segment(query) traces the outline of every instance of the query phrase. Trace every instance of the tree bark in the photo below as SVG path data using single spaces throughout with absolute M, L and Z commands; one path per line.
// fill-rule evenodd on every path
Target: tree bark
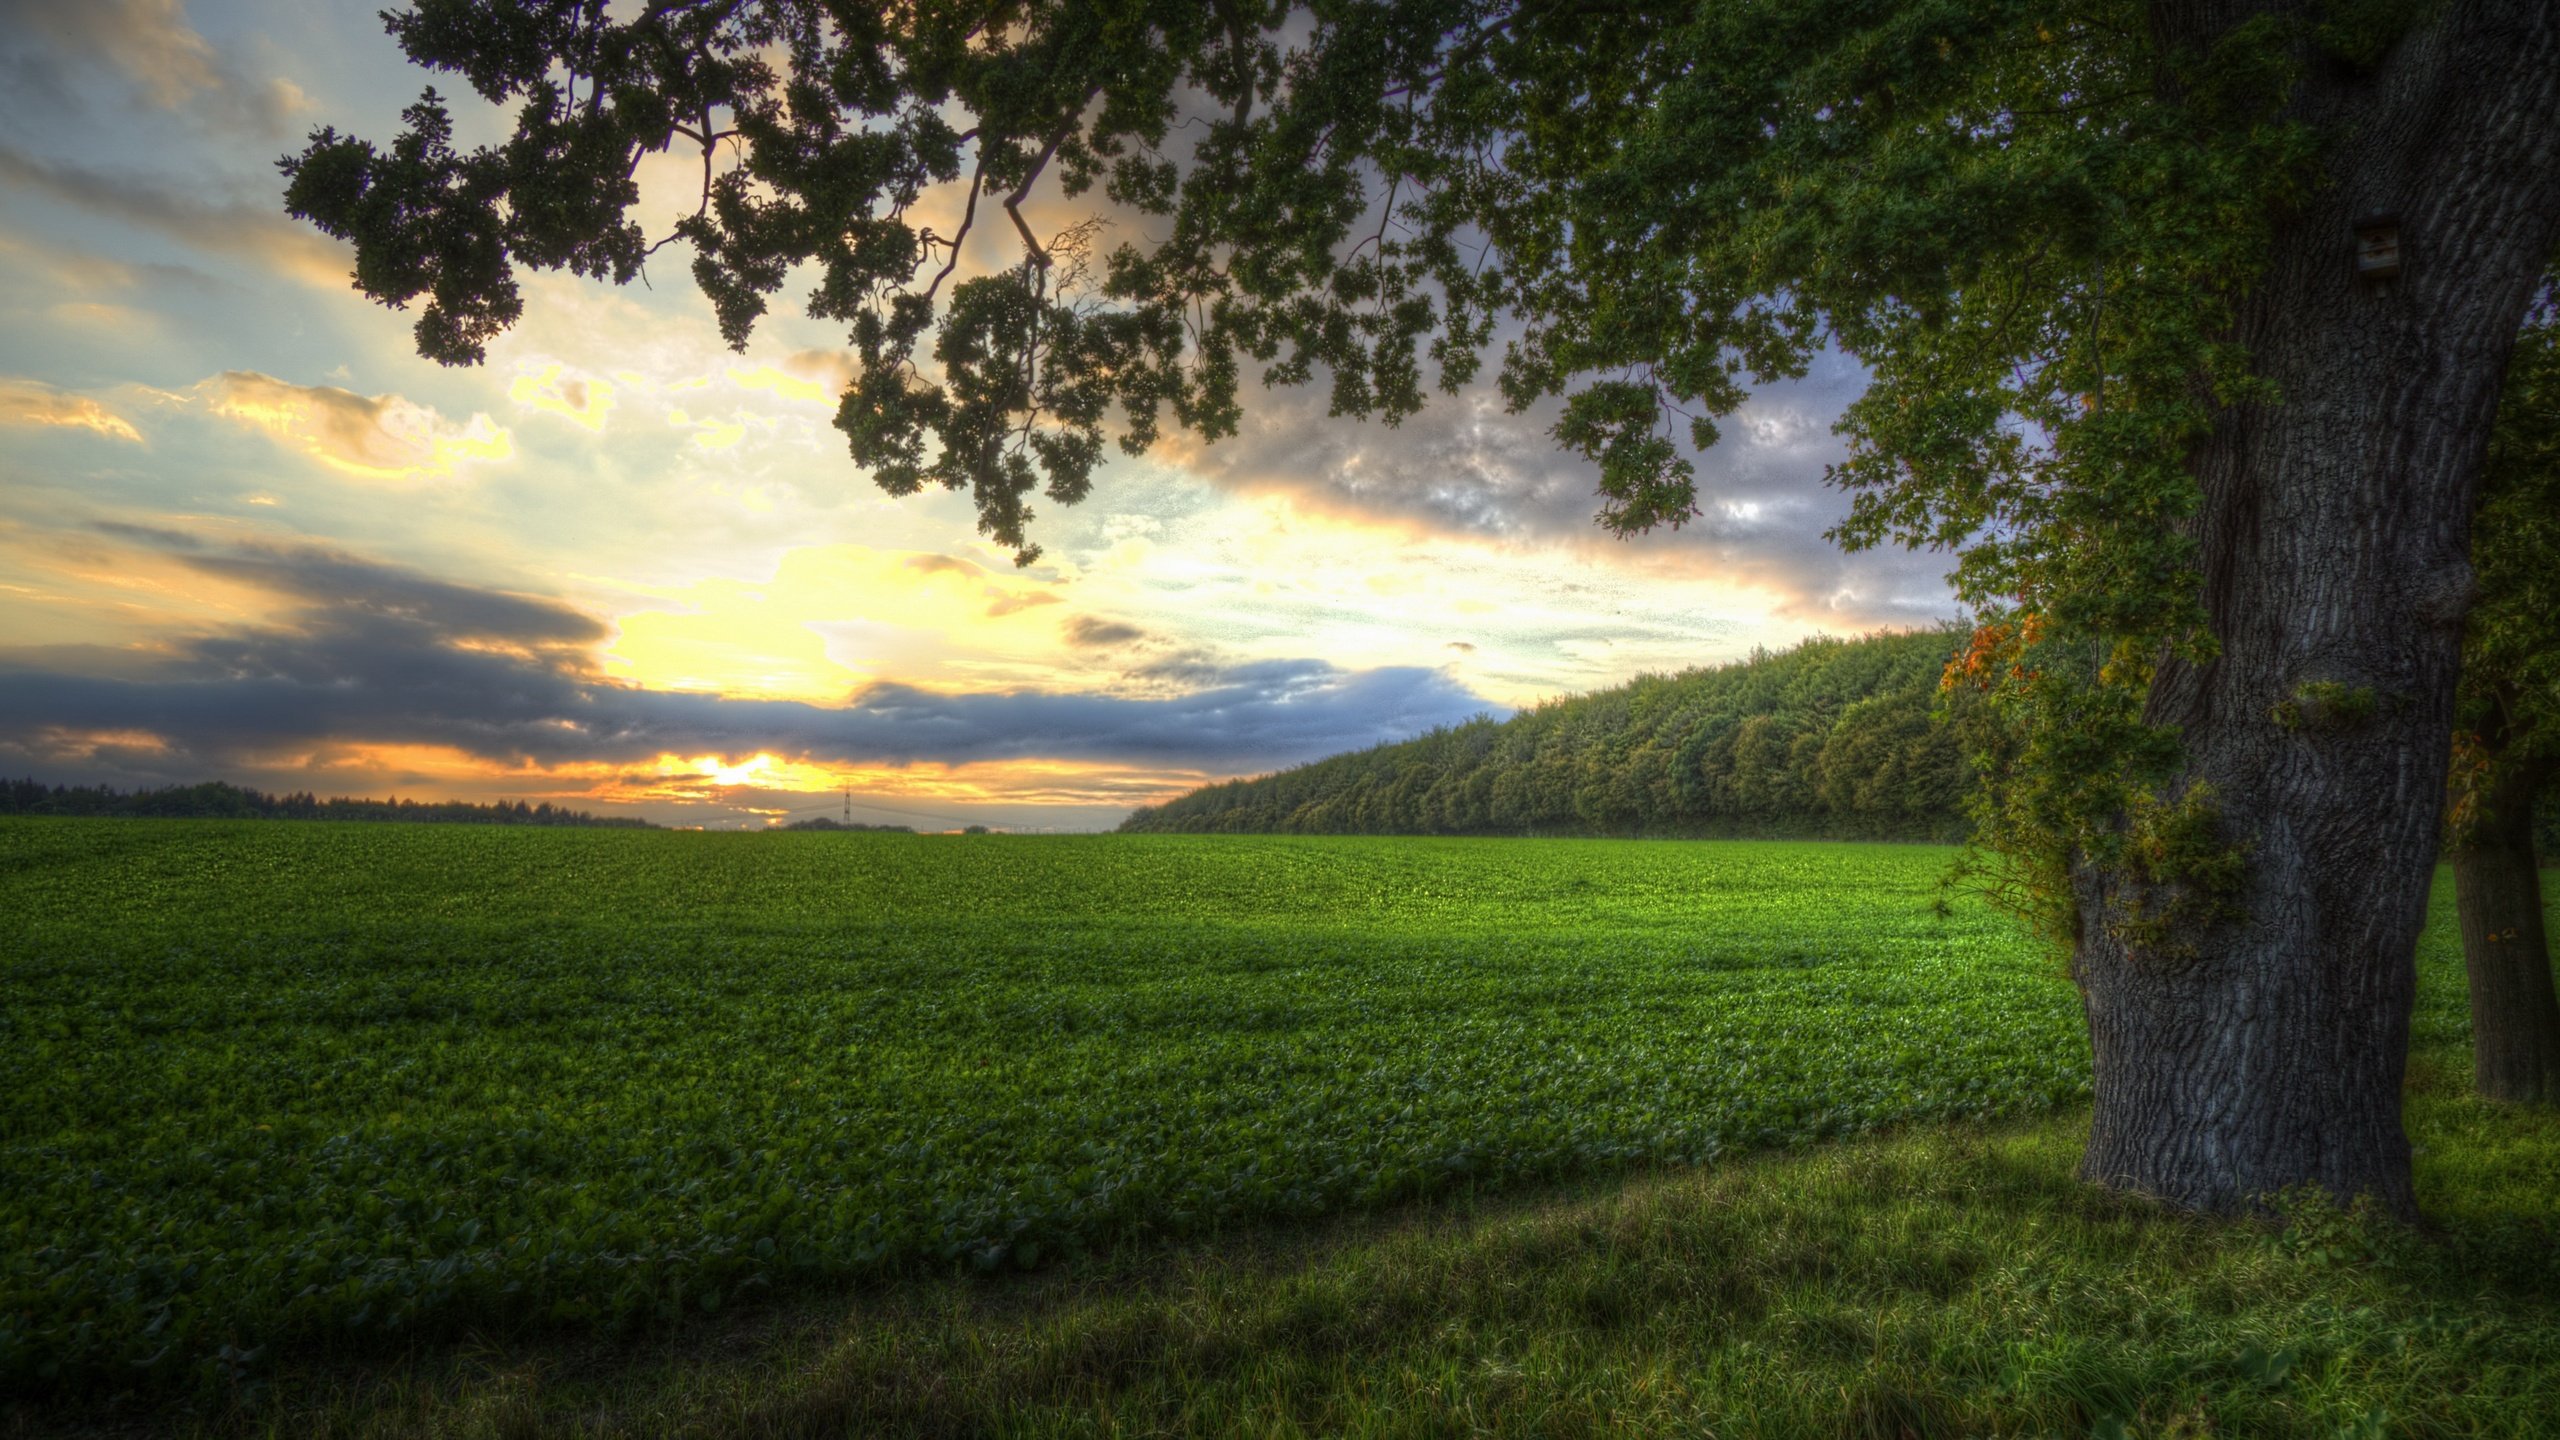
M 2483 800 L 2479 817 L 2459 838 L 2452 859 L 2469 988 L 2475 1059 L 2475 1088 L 2484 1098 L 2537 1105 L 2560 1104 L 2560 996 L 2556 998 L 2532 833 L 2534 794 L 2546 772 L 2541 765 L 2509 761 L 2501 765 Z
M 2164 666 L 2147 701 L 2148 718 L 2182 733 L 2185 768 L 2170 796 L 2204 785 L 2224 837 L 2248 850 L 2236 917 L 2186 927 L 2171 946 L 2124 921 L 2175 906 L 2179 890 L 2083 862 L 2073 876 L 2081 926 L 2073 961 L 2094 1043 L 2095 1114 L 2083 1175 L 2192 1209 L 2231 1212 L 2305 1184 L 2415 1213 L 2401 1102 L 2417 940 L 2436 857 L 2462 617 L 2473 593 L 2468 536 L 2501 380 L 2532 285 L 2560 237 L 2560 18 L 2547 0 L 2449 0 L 2366 70 L 2308 56 L 2291 112 L 2324 135 L 2327 183 L 2280 223 L 2267 269 L 2242 300 L 2238 335 L 2281 399 L 2229 410 L 2191 459 L 2203 496 L 2195 526 L 2217 659 Z M 2270 7 L 2233 0 L 2165 0 L 2153 17 L 2163 44 L 2197 48 Z M 2355 221 L 2376 210 L 2398 215 L 2404 272 L 2385 288 L 2354 271 Z

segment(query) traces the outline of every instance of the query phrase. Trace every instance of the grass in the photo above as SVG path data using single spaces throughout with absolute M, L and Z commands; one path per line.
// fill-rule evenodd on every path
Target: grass
M 0 1379 L 23 1388 L 224 1389 L 299 1350 L 544 1327 L 642 1329 L 790 1289 L 946 1267 L 1024 1269 L 1097 1246 L 1786 1144 L 1911 1120 L 2040 1110 L 2085 1092 L 2086 1061 L 2068 988 L 1994 916 L 1929 914 L 1936 853 L 1886 847 L 1099 837 L 1080 840 L 125 822 L 5 826 L 6 1008 L 0 1083 L 14 1098 L 0 1142 Z
M 399 1365 L 289 1372 L 251 1406 L 191 1420 L 141 1413 L 155 1433 L 399 1436 L 1713 1435 L 1718 1437 L 2159 1436 L 2545 1436 L 2560 1415 L 2560 1270 L 2551 1245 L 2560 1122 L 2463 1099 L 2449 1076 L 2429 1073 L 2412 1095 L 2422 1189 L 2440 1227 L 2423 1233 L 2306 1207 L 2291 1228 L 2196 1221 L 2082 1187 L 2070 1177 L 2083 1127 L 2078 1117 L 1942 1125 L 1725 1163 L 1499 1197 L 1443 1198 L 1380 1215 L 1127 1249 L 1040 1274 L 918 1279 L 706 1321 L 641 1341 L 537 1343 L 432 1351 Z M 2532 1201 L 2523 1211 L 2489 1209 L 2483 1193 Z
M 2560 1122 L 2469 1100 L 2459 956 L 2442 922 L 2425 944 L 2410 1115 L 2428 1231 L 2302 1208 L 2291 1228 L 2196 1222 L 2082 1188 L 2070 1178 L 2083 1120 L 2073 1105 L 2026 1120 L 1865 1116 L 1891 1132 L 1776 1154 L 1732 1147 L 1711 1167 L 1597 1154 L 1542 1172 L 1454 1175 L 1398 1203 L 1199 1217 L 1189 1228 L 1098 1234 L 1089 1253 L 1029 1274 L 972 1275 L 968 1257 L 899 1266 L 861 1284 L 783 1284 L 754 1307 L 653 1317 L 619 1338 L 579 1325 L 291 1347 L 176 1410 L 146 1388 L 113 1403 L 100 1388 L 9 1413 L 12 1427 L 336 1435 L 1584 1434 L 1843 1435 L 2538 1435 L 2560 1424 Z M 1424 996 L 1474 974 L 1527 986 L 1531 1033 L 1610 1011 L 1615 986 L 1667 1027 L 1815 995 L 1883 1029 L 1929 999 L 1880 1004 L 1888 979 L 1841 957 L 1799 963 L 1844 942 L 1843 901 L 1897 965 L 1975 935 L 1903 924 L 1896 907 L 1925 910 L 1930 852 L 1767 846 L 1246 844 L 1177 841 L 1126 862 L 1234 886 L 1243 923 L 1286 923 L 1292 882 L 1337 919 L 1362 892 L 1391 949 L 1452 937 L 1408 1005 L 1451 1022 L 1516 1002 L 1496 983 L 1430 1012 Z M 917 840 L 873 911 L 931 907 L 929 875 L 1032 862 L 996 843 Z M 1579 1008 L 1551 1003 L 1562 956 L 1534 943 L 1541 920 L 1635 961 L 1582 976 Z M 2070 998 L 2046 966 L 2014 953 L 1972 963 L 2031 1007 Z M 1073 883 L 1043 899 L 1020 884 L 981 890 L 1011 926 L 1072 912 Z M 544 903 L 495 884 L 470 897 L 487 936 L 538 919 Z M 590 881 L 595 906 L 664 930 L 684 907 Z M 808 884 L 768 851 L 740 883 Z M 1486 932 L 1468 936 L 1449 916 L 1469 904 L 1496 906 Z M 1721 928 L 1677 900 L 1686 885 L 1717 897 Z M 1758 964 L 1677 968 L 1666 956 L 1753 955 Z M 1754 982 L 1669 993 L 1663 974 Z M 1289 970 L 1292 988 L 1345 980 L 1358 958 L 1336 972 Z M 1941 1005 L 1969 972 L 1923 970 Z M 1202 977 L 1209 988 L 1252 984 L 1244 969 Z M 1839 983 L 1799 993 L 1783 986 L 1830 970 Z M 1771 1070 L 1755 1064 L 1752 1085 L 1784 1094 Z M 1198 858 L 1223 854 L 1271 860 L 1238 868 Z M 283 897 L 334 884 L 307 872 Z M 1819 1063 L 1781 1073 L 1822 1084 Z

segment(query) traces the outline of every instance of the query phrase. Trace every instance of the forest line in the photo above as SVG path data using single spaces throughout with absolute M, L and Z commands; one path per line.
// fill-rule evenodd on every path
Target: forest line
M 1378 834 L 1666 835 L 1952 841 L 1966 832 L 1964 801 L 1973 781 L 1962 716 L 1940 719 L 1942 674 L 1967 632 L 1950 627 L 1845 640 L 1823 637 L 1721 666 L 1637 679 L 1612 689 L 1550 701 L 1499 721 L 1488 717 L 1258 777 L 1211 785 L 1131 815 L 1123 831 Z

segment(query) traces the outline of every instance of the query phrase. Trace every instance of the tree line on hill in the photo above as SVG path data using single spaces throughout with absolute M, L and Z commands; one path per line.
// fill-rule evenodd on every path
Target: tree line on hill
M 1817 639 L 1720 667 L 1642 678 L 1610 690 L 1548 702 L 1502 721 L 1485 718 L 1259 777 L 1210 785 L 1128 816 L 1124 832 L 1498 835 L 1658 835 L 1961 841 L 1968 830 L 1966 802 L 1977 780 L 1969 755 L 1998 739 L 1989 718 L 1939 682 L 1969 632 L 1952 628 L 1851 640 Z M 2560 794 L 2535 808 L 2534 841 L 2542 856 L 2560 856 Z
M 1400 834 L 1667 835 L 1949 840 L 1965 834 L 1964 798 L 1973 781 L 1964 723 L 1940 723 L 1941 678 L 1963 635 L 1951 628 L 1850 640 L 1822 638 L 1725 666 L 1643 678 L 1609 690 L 1545 703 L 1501 721 L 1485 718 L 1257 778 L 1211 785 L 1129 816 L 1124 831 Z
M 307 791 L 278 795 L 220 782 L 121 791 L 107 786 L 49 786 L 30 778 L 0 783 L 0 814 L 140 818 L 279 819 L 627 828 L 655 828 L 637 817 L 611 817 L 542 803 L 435 801 L 333 797 L 322 800 Z

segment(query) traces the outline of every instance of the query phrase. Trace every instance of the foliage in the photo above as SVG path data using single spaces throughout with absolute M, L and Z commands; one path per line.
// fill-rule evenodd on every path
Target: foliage
M 1124 831 L 1379 834 L 1704 834 L 1945 840 L 1961 836 L 1961 799 L 1969 783 L 1959 731 L 1932 721 L 1932 700 L 1951 640 L 1944 631 L 1843 641 L 1823 639 L 1718 668 L 1643 679 L 1597 694 L 1549 702 L 1499 722 L 1486 719 L 1255 779 L 1209 786 L 1131 816 Z
M 2270 719 L 2285 730 L 2310 731 L 2350 728 L 2374 715 L 2378 699 L 2371 686 L 2351 686 L 2337 681 L 2307 681 L 2297 685 L 2288 696 L 2271 709 Z
M 2087 1050 L 2069 987 L 1994 914 L 1927 912 L 1938 851 L 1824 846 L 1152 837 L 1008 838 L 267 826 L 0 820 L 0 1354 L 10 1390 L 213 1385 L 295 1353 L 378 1350 L 441 1335 L 657 1325 L 790 1286 L 932 1268 L 1014 1268 L 1101 1244 L 1813 1140 L 1904 1121 L 2036 1111 L 2087 1094 Z
M 543 803 L 386 800 L 333 797 L 323 800 L 305 791 L 277 795 L 219 782 L 123 792 L 108 786 L 49 786 L 28 778 L 0 783 L 0 814 L 142 818 L 296 819 L 553 826 L 648 828 L 650 822 L 634 817 L 607 817 Z
M 2210 786 L 2199 782 L 2171 801 L 2142 793 L 2134 794 L 2126 821 L 2123 857 L 2126 897 L 2106 919 L 2128 951 L 2150 962 L 2182 963 L 2197 958 L 2192 937 L 2216 924 L 2241 918 L 2235 901 L 2245 874 L 2245 850 L 2222 836 Z
M 2489 450 L 2482 505 L 2474 526 L 2473 558 L 2481 595 L 2467 619 L 2449 804 L 2449 825 L 2457 841 L 2475 824 L 2503 766 L 2547 773 L 2560 768 L 2560 567 L 2553 562 L 2560 553 L 2560 276 L 2554 276 L 2522 334 L 2510 365 Z

